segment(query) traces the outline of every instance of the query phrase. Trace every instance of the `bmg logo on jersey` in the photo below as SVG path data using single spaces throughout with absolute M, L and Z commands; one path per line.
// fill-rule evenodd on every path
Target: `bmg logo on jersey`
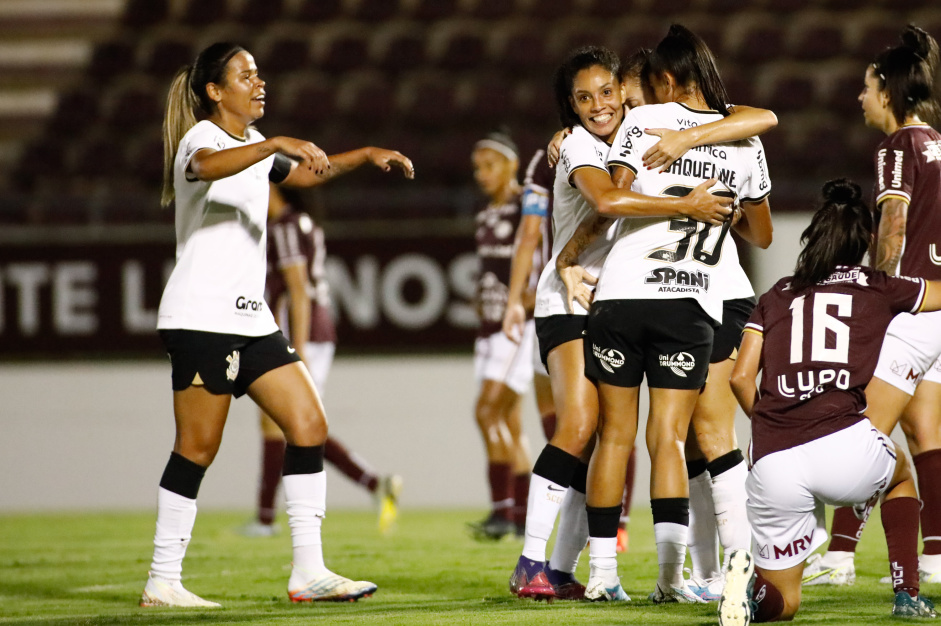
M 695 368 L 695 358 L 690 354 L 686 352 L 679 352 L 672 355 L 659 355 L 660 366 L 669 368 L 675 374 L 681 377 L 687 377 L 686 373 Z
M 604 349 L 592 343 L 593 355 L 599 362 L 602 367 L 608 372 L 613 374 L 615 369 L 623 366 L 625 361 L 624 356 L 620 351 L 613 349 Z
M 658 284 L 663 285 L 658 291 L 663 292 L 690 292 L 709 291 L 710 275 L 701 271 L 690 272 L 683 270 L 677 270 L 667 267 L 653 269 L 645 278 L 645 284 Z

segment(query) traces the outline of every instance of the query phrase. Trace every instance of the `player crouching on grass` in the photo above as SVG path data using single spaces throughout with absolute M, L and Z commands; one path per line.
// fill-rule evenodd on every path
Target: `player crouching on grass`
M 919 503 L 909 465 L 888 436 L 898 421 L 867 417 L 864 388 L 872 376 L 886 327 L 898 313 L 941 310 L 941 281 L 896 277 L 858 265 L 872 242 L 873 219 L 857 185 L 844 179 L 827 182 L 823 187 L 824 202 L 801 237 L 804 245 L 793 276 L 782 279 L 762 297 L 747 324 L 739 356 L 730 378 L 734 394 L 752 422 L 751 470 L 746 482 L 754 553 L 738 549 L 731 554 L 719 610 L 719 624 L 726 626 L 792 619 L 800 607 L 803 566 L 808 556 L 826 540 L 825 505 L 866 505 L 880 498 L 895 594 L 893 615 L 904 617 L 936 617 L 932 602 L 919 596 L 917 551 Z M 760 392 L 755 379 L 763 368 Z

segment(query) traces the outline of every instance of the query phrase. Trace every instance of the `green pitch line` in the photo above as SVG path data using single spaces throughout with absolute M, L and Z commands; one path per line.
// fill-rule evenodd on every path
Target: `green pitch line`
M 285 594 L 291 556 L 289 534 L 282 514 L 283 533 L 273 538 L 244 538 L 237 530 L 249 518 L 247 513 L 201 511 L 184 566 L 184 584 L 197 595 L 224 604 L 221 610 L 142 609 L 136 606 L 151 562 L 154 512 L 21 515 L 0 516 L 0 624 L 178 624 L 201 623 L 252 624 L 486 624 L 715 624 L 715 605 L 685 606 L 654 606 L 645 599 L 654 586 L 657 568 L 649 508 L 632 512 L 630 552 L 620 556 L 622 584 L 635 601 L 625 606 L 556 601 L 552 606 L 510 597 L 506 583 L 523 544 L 517 540 L 478 544 L 465 533 L 465 522 L 481 518 L 483 511 L 402 511 L 395 533 L 380 537 L 372 512 L 329 511 L 324 527 L 325 558 L 329 567 L 346 576 L 377 582 L 377 595 L 354 604 L 292 605 Z M 857 584 L 850 588 L 806 588 L 799 622 L 811 624 L 899 624 L 890 618 L 892 589 L 877 582 L 887 571 L 885 543 L 876 513 L 866 531 L 857 561 Z M 587 552 L 576 573 L 583 582 L 587 580 Z M 925 595 L 941 597 L 941 586 L 926 585 Z

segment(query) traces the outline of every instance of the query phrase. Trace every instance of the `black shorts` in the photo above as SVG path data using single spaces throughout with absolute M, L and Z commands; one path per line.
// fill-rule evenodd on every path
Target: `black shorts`
M 174 391 L 181 391 L 194 384 L 201 384 L 210 392 L 216 394 L 231 394 L 237 398 L 245 394 L 249 386 L 265 373 L 287 364 L 301 361 L 280 330 L 267 336 L 255 337 L 199 331 L 174 329 L 158 331 L 170 358 L 172 369 L 172 387 Z
M 672 389 L 701 389 L 706 379 L 714 332 L 714 321 L 694 299 L 604 300 L 593 304 L 588 319 L 585 346 L 586 375 L 597 381 L 619 387 L 638 387 L 646 375 L 649 387 Z
M 743 329 L 756 304 L 755 297 L 723 301 L 723 323 L 715 332 L 710 363 L 718 363 L 735 356 L 741 343 Z
M 545 317 L 535 317 L 535 324 L 541 362 L 548 369 L 548 354 L 557 347 L 570 341 L 584 339 L 587 315 L 558 314 Z

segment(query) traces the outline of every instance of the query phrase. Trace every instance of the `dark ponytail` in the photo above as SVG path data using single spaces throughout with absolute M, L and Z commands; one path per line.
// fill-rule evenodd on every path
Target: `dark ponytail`
M 672 24 L 667 35 L 650 54 L 646 74 L 659 76 L 668 71 L 675 79 L 677 85 L 688 90 L 693 87 L 698 88 L 709 107 L 725 116 L 729 115 L 729 97 L 718 71 L 714 55 L 703 40 L 687 28 L 679 24 Z
M 908 25 L 901 35 L 901 44 L 880 53 L 872 64 L 873 73 L 879 81 L 880 88 L 888 93 L 891 109 L 897 123 L 901 125 L 908 116 L 915 115 L 936 127 L 941 121 L 941 116 L 935 92 L 935 78 L 939 63 L 939 48 L 935 39 L 925 31 L 913 25 Z
M 611 73 L 617 81 L 621 81 L 621 64 L 618 55 L 606 48 L 595 46 L 587 46 L 572 51 L 557 69 L 554 78 L 554 93 L 561 123 L 564 127 L 571 127 L 582 123 L 570 103 L 575 77 L 579 72 L 594 66 L 600 66 Z
M 240 46 L 229 43 L 216 43 L 203 50 L 198 56 L 195 62 L 180 69 L 173 78 L 168 95 L 163 127 L 164 167 L 161 206 L 167 206 L 174 199 L 173 170 L 177 150 L 183 137 L 197 122 L 197 113 L 211 116 L 215 107 L 206 90 L 208 83 L 214 83 L 224 87 L 226 79 L 226 66 L 233 56 L 245 49 Z
M 873 231 L 873 220 L 871 212 L 861 197 L 860 187 L 855 183 L 846 179 L 835 179 L 823 184 L 824 203 L 813 216 L 810 224 L 802 233 L 801 242 L 804 247 L 799 256 L 791 284 L 792 291 L 799 292 L 824 280 L 832 274 L 838 265 L 859 265 L 869 248 Z

